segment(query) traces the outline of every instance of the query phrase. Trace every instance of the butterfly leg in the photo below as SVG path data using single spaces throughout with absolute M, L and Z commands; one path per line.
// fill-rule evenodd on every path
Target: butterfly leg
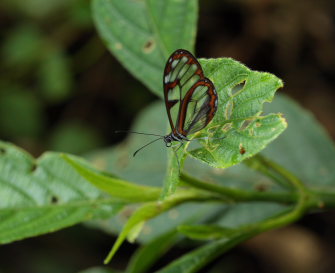
M 181 141 L 179 146 L 176 151 L 176 152 L 185 144 L 183 143 L 185 142 Z

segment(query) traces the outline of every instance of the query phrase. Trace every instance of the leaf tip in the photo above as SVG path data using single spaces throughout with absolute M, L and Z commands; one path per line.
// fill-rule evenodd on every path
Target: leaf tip
M 112 248 L 103 262 L 105 265 L 109 263 L 113 257 L 115 253 L 114 247 L 115 249 L 114 245 L 113 248 Z
M 284 126 L 286 129 L 288 125 L 287 119 L 284 117 L 284 114 L 280 113 L 279 112 L 279 116 L 280 120 Z
M 65 161 L 72 166 L 74 166 L 74 162 L 73 161 L 67 154 L 63 153 L 62 152 L 59 156 Z

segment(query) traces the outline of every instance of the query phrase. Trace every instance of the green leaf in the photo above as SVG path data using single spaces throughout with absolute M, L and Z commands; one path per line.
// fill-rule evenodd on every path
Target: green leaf
M 54 231 L 91 219 L 99 219 L 113 216 L 122 208 L 122 204 L 109 197 L 104 195 L 92 185 L 83 179 L 56 153 L 46 153 L 36 160 L 25 152 L 11 144 L 0 141 L 0 243 L 6 243 Z
M 235 231 L 234 229 L 219 226 L 215 225 L 182 225 L 178 227 L 178 231 L 188 237 L 192 239 L 209 240 L 216 239 L 224 237 L 229 237 L 233 235 Z
M 304 210 L 299 204 L 295 208 L 289 209 L 284 213 L 277 214 L 276 217 L 269 218 L 264 221 L 253 224 L 249 224 L 241 226 L 227 237 L 225 237 L 219 240 L 216 240 L 209 244 L 203 246 L 185 255 L 169 264 L 168 266 L 157 272 L 158 273 L 166 273 L 168 272 L 179 273 L 195 272 L 216 258 L 220 255 L 236 245 L 262 232 L 272 229 L 284 226 L 295 221 L 301 217 L 302 217 Z
M 202 65 L 206 76 L 210 78 L 214 83 L 218 92 L 219 100 L 218 109 L 213 121 L 200 133 L 201 137 L 208 137 L 208 140 L 199 140 L 203 145 L 203 147 L 189 151 L 190 155 L 214 167 L 221 168 L 225 168 L 239 163 L 243 160 L 254 155 L 266 147 L 266 145 L 283 132 L 287 126 L 285 119 L 279 114 L 270 114 L 266 116 L 261 116 L 263 103 L 271 101 L 276 90 L 283 85 L 281 80 L 270 74 L 252 71 L 238 62 L 231 59 L 222 58 L 220 59 L 199 59 Z M 162 199 L 174 192 L 179 183 L 178 175 L 179 167 L 174 154 L 170 151 L 170 161 L 168 167 L 168 172 L 164 184 Z M 183 158 L 181 154 L 184 151 L 180 150 L 177 158 Z M 186 150 L 188 145 L 184 145 Z M 182 166 L 183 160 L 180 160 Z
M 262 72 L 252 71 L 247 68 L 238 62 L 231 59 L 223 58 L 217 59 L 200 60 L 207 77 L 211 79 L 214 83 L 218 92 L 219 100 L 217 112 L 213 120 L 202 132 L 201 136 L 207 136 L 208 140 L 201 140 L 204 147 L 189 152 L 190 155 L 209 164 L 214 167 L 221 168 L 226 168 L 236 164 L 247 158 L 252 156 L 264 149 L 267 145 L 285 130 L 287 123 L 281 114 L 272 114 L 265 116 L 261 116 L 263 106 L 264 102 L 270 102 L 272 99 L 276 90 L 282 86 L 281 80 L 271 74 Z
M 207 199 L 208 197 L 207 195 L 200 192 L 189 189 L 188 190 L 178 191 L 173 195 L 163 201 L 155 202 L 148 202 L 143 205 L 134 212 L 128 220 L 122 231 L 118 237 L 107 257 L 103 263 L 108 263 L 112 258 L 123 242 L 127 237 L 130 233 L 134 232 L 134 228 L 138 233 L 138 226 L 141 225 L 148 220 L 155 217 L 160 214 L 176 206 L 185 202 L 204 198 Z
M 109 0 L 93 0 L 93 12 L 95 23 L 101 36 L 105 42 L 108 48 L 125 67 L 139 80 L 143 83 L 157 95 L 162 96 L 162 82 L 164 66 L 169 55 L 175 50 L 179 48 L 183 48 L 193 51 L 196 32 L 196 28 L 198 4 L 196 0 L 182 0 L 178 1 L 170 0 L 161 1 L 153 0 L 136 1 L 130 0 L 117 1 Z
M 187 273 L 196 272 L 205 265 L 220 255 L 241 242 L 252 236 L 252 234 L 245 233 L 247 234 L 238 234 L 230 238 L 224 238 L 205 245 L 199 248 L 184 255 L 178 259 L 169 264 L 169 265 L 158 271 L 155 273 Z
M 151 187 L 138 185 L 113 177 L 107 175 L 101 172 L 99 172 L 89 167 L 88 164 L 84 164 L 80 161 L 75 159 L 74 157 L 70 157 L 64 154 L 62 156 L 82 177 L 86 179 L 98 188 L 110 194 L 111 196 L 125 200 L 129 202 L 144 202 L 157 200 L 160 194 L 161 190 L 160 188 Z
M 291 99 L 285 96 L 277 96 L 273 103 L 266 107 L 267 111 L 282 111 L 287 119 L 290 125 L 286 131 L 271 145 L 264 151 L 264 155 L 283 166 L 299 177 L 306 185 L 314 189 L 335 192 L 335 148 L 334 143 L 327 133 L 313 115 L 312 113 L 304 109 Z
M 127 268 L 126 273 L 142 273 L 149 272 L 150 268 L 156 260 L 169 250 L 177 240 L 176 231 L 172 231 L 164 234 L 160 236 L 148 243 L 140 247 L 135 253 L 132 257 L 129 263 Z

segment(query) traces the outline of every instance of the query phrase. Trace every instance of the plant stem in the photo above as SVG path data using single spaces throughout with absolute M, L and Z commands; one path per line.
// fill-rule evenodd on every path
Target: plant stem
M 193 187 L 219 194 L 235 202 L 250 201 L 262 201 L 277 202 L 285 204 L 296 204 L 304 207 L 304 210 L 311 210 L 335 207 L 335 192 L 307 189 L 300 179 L 280 165 L 268 159 L 258 155 L 258 162 L 262 162 L 266 166 L 270 168 L 282 177 L 282 182 L 284 178 L 286 182 L 291 184 L 290 189 L 294 189 L 294 191 L 276 192 L 264 192 L 248 191 L 214 184 L 202 181 L 185 173 L 181 173 L 181 180 L 186 184 L 193 186 Z M 267 174 L 260 170 L 263 174 Z
M 262 173 L 267 176 L 271 179 L 276 183 L 284 188 L 291 190 L 295 188 L 294 187 L 290 181 L 279 171 L 279 165 L 275 163 L 264 157 L 259 154 L 251 158 L 244 161 L 244 164 L 253 169 L 257 171 Z
M 184 173 L 182 173 L 181 178 L 184 183 L 191 185 L 194 187 L 213 192 L 217 194 L 221 194 L 235 201 L 270 201 L 283 203 L 287 204 L 292 203 L 296 203 L 298 199 L 297 193 L 293 192 L 276 193 L 274 192 L 258 192 L 246 191 L 238 189 L 234 189 L 229 187 L 226 187 L 205 182 L 199 180 Z
M 278 164 L 270 160 L 259 155 L 259 158 L 269 166 L 275 171 L 290 182 L 295 189 L 298 194 L 298 198 L 297 203 L 294 209 L 290 212 L 282 216 L 274 218 L 271 218 L 265 221 L 258 226 L 261 232 L 267 230 L 276 228 L 284 226 L 297 220 L 304 215 L 305 211 L 306 211 L 308 206 L 308 202 L 311 197 L 310 193 L 304 185 L 302 181 L 293 174 Z

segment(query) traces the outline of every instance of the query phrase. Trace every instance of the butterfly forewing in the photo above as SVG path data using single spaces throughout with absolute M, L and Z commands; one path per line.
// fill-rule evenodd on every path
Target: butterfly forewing
M 213 118 L 217 108 L 217 100 L 218 100 L 214 85 L 209 79 L 205 78 L 201 66 L 194 56 L 189 51 L 179 49 L 175 51 L 170 57 L 166 65 L 164 73 L 164 94 L 166 107 L 171 128 L 174 134 L 179 133 L 186 137 L 187 135 L 203 129 Z

